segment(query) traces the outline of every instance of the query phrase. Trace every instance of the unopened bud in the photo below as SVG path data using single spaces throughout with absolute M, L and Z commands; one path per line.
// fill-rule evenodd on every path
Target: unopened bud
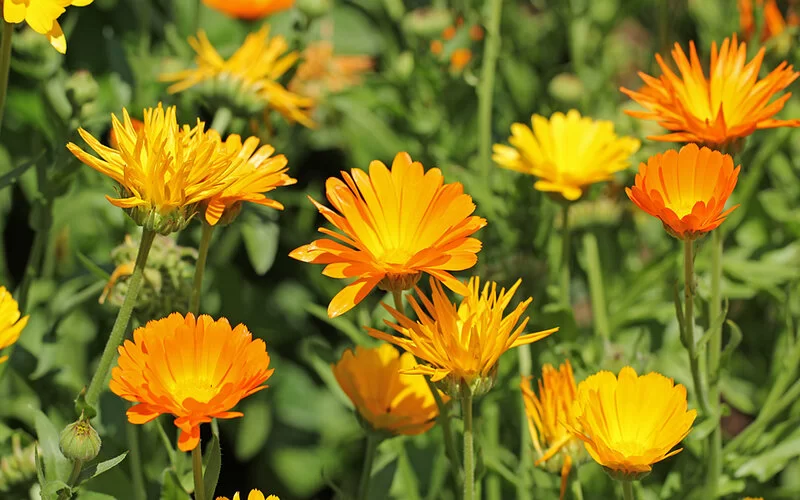
M 71 460 L 78 460 L 82 462 L 86 462 L 95 458 L 99 453 L 101 446 L 101 440 L 98 434 L 87 419 L 82 416 L 79 420 L 70 424 L 61 432 L 59 444 L 62 454 L 67 458 Z

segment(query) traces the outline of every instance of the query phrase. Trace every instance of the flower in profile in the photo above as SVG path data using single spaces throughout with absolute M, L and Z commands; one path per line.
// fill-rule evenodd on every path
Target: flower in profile
M 218 134 L 212 130 L 205 131 L 204 123 L 199 121 L 194 128 L 178 126 L 175 107 L 164 109 L 160 106 L 144 110 L 144 126 L 138 130 L 124 108 L 122 122 L 113 114 L 112 121 L 117 148 L 106 147 L 84 129 L 79 129 L 79 134 L 100 158 L 90 154 L 71 142 L 66 147 L 82 162 L 119 183 L 122 198 L 106 198 L 114 205 L 125 209 L 138 224 L 164 235 L 182 229 L 195 214 L 199 203 L 219 193 L 230 182 L 229 175 L 237 166 L 238 155 L 219 147 L 220 139 Z
M 364 73 L 372 69 L 373 61 L 371 57 L 360 55 L 335 55 L 333 43 L 323 40 L 310 43 L 305 48 L 302 55 L 303 61 L 298 67 L 288 86 L 290 91 L 318 100 L 328 93 L 335 93 L 360 84 Z
M 276 495 L 271 495 L 265 498 L 265 495 L 259 490 L 253 488 L 248 495 L 247 500 L 280 500 Z M 234 495 L 232 500 L 240 500 L 239 492 L 236 492 Z M 219 496 L 216 500 L 228 500 L 228 498 Z
M 298 122 L 308 127 L 315 126 L 309 115 L 310 109 L 314 103 L 313 99 L 290 92 L 277 81 L 297 62 L 299 55 L 296 51 L 287 53 L 289 46 L 285 38 L 281 36 L 270 37 L 270 28 L 266 24 L 260 31 L 248 35 L 241 47 L 227 60 L 222 58 L 210 42 L 204 31 L 200 31 L 196 37 L 190 37 L 189 42 L 196 52 L 196 68 L 162 75 L 161 81 L 176 82 L 167 89 L 171 93 L 177 93 L 203 83 L 201 90 L 209 99 L 221 101 L 220 106 L 233 107 L 251 115 L 266 109 L 276 110 L 290 122 Z
M 270 359 L 263 340 L 255 339 L 243 324 L 232 328 L 225 317 L 216 321 L 205 314 L 196 319 L 191 313 L 184 317 L 177 312 L 165 318 L 150 322 L 134 331 L 133 341 L 127 340 L 119 349 L 118 366 L 112 370 L 111 391 L 121 397 L 136 404 L 127 411 L 129 423 L 144 424 L 163 414 L 171 414 L 176 417 L 174 422 L 180 431 L 178 445 L 181 451 L 190 451 L 200 443 L 200 424 L 210 422 L 214 418 L 232 418 L 244 416 L 239 412 L 230 411 L 242 399 L 266 387 L 263 383 L 271 376 L 273 370 L 268 368 Z
M 58 20 L 68 6 L 82 7 L 91 4 L 94 0 L 5 0 L 2 4 L 4 20 L 8 23 L 15 24 L 25 22 L 35 31 L 46 36 L 54 48 L 62 54 L 66 54 L 66 39 Z
M 256 20 L 277 12 L 289 9 L 293 6 L 295 0 L 202 0 L 210 8 L 217 10 L 235 18 L 249 20 Z
M 553 328 L 535 333 L 523 334 L 529 318 L 520 319 L 532 299 L 528 298 L 520 303 L 506 316 L 505 312 L 521 283 L 520 279 L 507 291 L 502 287 L 498 293 L 496 282 L 488 282 L 481 289 L 479 277 L 472 277 L 468 285 L 468 293 L 459 305 L 451 303 L 440 283 L 431 278 L 432 296 L 428 299 L 417 286 L 415 290 L 421 304 L 410 294 L 408 300 L 418 319 L 413 320 L 391 307 L 384 304 L 397 323 L 385 322 L 400 335 L 393 335 L 371 328 L 367 329 L 371 336 L 399 346 L 429 364 L 420 364 L 405 372 L 431 377 L 431 381 L 437 382 L 447 378 L 453 386 L 465 383 L 477 394 L 487 391 L 492 385 L 497 363 L 501 355 L 509 349 L 538 341 L 557 331 Z
M 780 127 L 800 127 L 800 119 L 780 120 L 773 118 L 782 108 L 791 95 L 787 93 L 770 103 L 773 97 L 791 84 L 800 74 L 784 61 L 763 79 L 757 78 L 766 50 L 762 47 L 752 61 L 746 63 L 746 43 L 738 43 L 736 35 L 729 39 L 725 38 L 718 51 L 716 43 L 712 43 L 709 78 L 706 77 L 693 42 L 690 42 L 690 55 L 689 59 L 677 43 L 671 54 L 681 74 L 677 76 L 657 53 L 656 58 L 663 74 L 657 79 L 644 73 L 639 73 L 646 85 L 638 92 L 624 88 L 620 90 L 644 107 L 646 111 L 625 111 L 632 116 L 657 122 L 672 133 L 648 137 L 653 140 L 676 142 L 694 142 L 719 149 L 751 134 L 756 130 Z
M 725 205 L 737 182 L 741 166 L 734 167 L 732 156 L 705 148 L 700 148 L 695 144 L 688 144 L 679 151 L 672 150 L 649 157 L 647 164 L 641 163 L 633 188 L 626 188 L 627 195 L 637 206 L 649 214 L 660 219 L 669 233 L 680 239 L 693 239 L 717 228 L 738 205 L 724 211 Z
M 27 324 L 29 316 L 21 317 L 18 304 L 4 286 L 0 286 L 0 350 L 13 345 L 19 338 L 21 332 Z M 9 356 L 1 356 L 0 363 L 5 362 Z
M 468 269 L 475 265 L 482 242 L 470 236 L 487 224 L 485 219 L 472 215 L 475 205 L 460 183 L 445 184 L 441 170 L 434 168 L 425 172 L 420 162 L 413 162 L 408 153 L 397 153 L 390 170 L 380 161 L 371 162 L 368 174 L 360 169 L 352 169 L 350 174 L 342 172 L 343 180 L 331 177 L 326 181 L 326 196 L 338 213 L 311 199 L 321 214 L 341 232 L 321 227 L 319 231 L 339 241 L 320 239 L 296 249 L 290 253 L 291 257 L 304 262 L 327 264 L 322 274 L 335 278 L 357 278 L 333 298 L 328 308 L 329 317 L 334 317 L 344 313 L 360 302 L 376 286 L 387 291 L 409 290 L 425 272 L 443 282 L 448 288 L 464 296 L 469 292 L 465 285 L 448 272 Z
M 340 386 L 352 402 L 361 418 L 375 431 L 382 431 L 397 435 L 416 435 L 427 431 L 433 426 L 438 414 L 436 402 L 427 383 L 422 376 L 402 373 L 416 366 L 415 358 L 409 353 L 400 354 L 394 347 L 387 343 L 375 348 L 356 347 L 354 352 L 348 349 L 344 352 L 339 362 L 332 366 L 333 372 Z
M 629 366 L 620 371 L 618 379 L 612 372 L 603 371 L 591 376 L 579 384 L 575 412 L 575 418 L 580 426 L 567 424 L 576 437 L 584 441 L 586 449 L 592 458 L 617 479 L 636 480 L 651 471 L 652 465 L 678 453 L 681 449 L 672 449 L 689 434 L 697 412 L 688 409 L 686 388 L 663 375 L 654 372 L 640 376 Z
M 613 122 L 582 117 L 577 110 L 571 110 L 565 115 L 557 111 L 549 120 L 541 115 L 532 115 L 532 128 L 518 122 L 511 126 L 510 146 L 495 144 L 493 160 L 501 167 L 536 176 L 540 179 L 533 185 L 539 191 L 557 193 L 566 200 L 573 201 L 580 198 L 588 185 L 610 179 L 613 174 L 629 167 L 629 157 L 639 149 L 640 141 L 630 137 L 619 137 L 615 134 Z
M 542 376 L 538 383 L 538 395 L 531 389 L 531 377 L 524 378 L 520 385 L 529 428 L 535 450 L 538 456 L 535 465 L 543 465 L 554 472 L 560 469 L 561 473 L 560 499 L 564 498 L 569 474 L 573 463 L 582 461 L 586 455 L 583 445 L 566 427 L 565 422 L 579 428 L 574 412 L 577 389 L 570 361 L 566 360 L 557 370 L 550 364 L 543 365 Z
M 789 27 L 800 26 L 800 16 L 796 11 L 796 7 L 790 2 L 789 10 L 785 19 L 778 5 L 777 0 L 756 0 L 755 5 L 763 8 L 764 24 L 760 39 L 763 42 L 772 38 L 780 35 Z M 738 6 L 740 17 L 740 30 L 745 40 L 750 40 L 755 32 L 756 26 L 754 12 L 754 0 L 738 0 Z

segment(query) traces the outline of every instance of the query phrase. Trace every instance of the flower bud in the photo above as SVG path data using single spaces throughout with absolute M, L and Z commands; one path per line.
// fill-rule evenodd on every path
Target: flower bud
M 305 15 L 312 19 L 324 16 L 332 9 L 332 0 L 298 0 L 296 4 L 297 8 Z
M 81 416 L 78 421 L 68 425 L 61 433 L 59 443 L 60 450 L 65 457 L 71 460 L 85 462 L 92 460 L 98 455 L 101 447 L 101 439 L 96 431 L 85 417 Z
M 445 29 L 453 23 L 452 15 L 449 10 L 432 8 L 430 9 L 417 9 L 406 14 L 402 21 L 402 26 L 405 32 L 426 38 L 432 38 L 437 36 Z

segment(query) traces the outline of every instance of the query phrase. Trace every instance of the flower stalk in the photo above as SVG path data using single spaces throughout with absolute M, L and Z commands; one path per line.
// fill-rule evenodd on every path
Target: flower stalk
M 492 167 L 492 112 L 496 66 L 500 50 L 501 41 L 500 22 L 502 15 L 503 0 L 490 0 L 489 5 L 489 17 L 486 23 L 486 37 L 483 62 L 481 69 L 481 77 L 478 89 L 478 102 L 479 152 L 484 178 L 490 179 Z
M 365 456 L 358 491 L 358 500 L 364 500 L 368 499 L 371 474 L 372 468 L 380 439 L 376 433 L 368 431 L 366 443 Z
M 632 482 L 627 480 L 622 480 L 623 498 L 625 500 L 634 500 L 634 496 Z
M 696 348 L 694 334 L 694 239 L 684 239 L 684 305 L 683 318 L 684 327 L 682 332 L 684 345 L 687 348 L 696 397 L 704 414 L 709 418 L 713 413 L 706 398 L 699 357 Z
M 560 282 L 562 304 L 566 309 L 570 309 L 570 240 L 569 213 L 570 203 L 565 202 L 563 206 L 562 215 L 562 257 L 560 278 Z
M 473 397 L 471 389 L 468 384 L 462 381 L 461 386 L 461 399 L 462 413 L 464 425 L 463 437 L 464 455 L 463 461 L 464 473 L 464 500 L 474 500 L 475 478 L 474 448 L 473 425 Z
M 201 442 L 192 450 L 193 478 L 194 478 L 194 500 L 206 500 L 206 497 L 203 479 Z
M 11 43 L 13 31 L 13 24 L 6 22 L 3 18 L 2 23 L 2 41 L 0 47 L 0 129 L 2 128 L 2 124 L 4 113 L 7 94 L 11 59 Z
M 711 292 L 709 307 L 709 320 L 713 322 L 720 316 L 722 308 L 721 287 L 723 240 L 721 228 L 712 233 Z M 720 395 L 719 388 L 720 362 L 722 347 L 722 328 L 721 326 L 709 337 L 708 350 L 709 403 L 716 409 L 717 414 L 720 414 Z M 712 499 L 717 498 L 717 489 L 722 470 L 722 442 L 721 427 L 718 421 L 709 437 L 708 447 L 709 453 L 708 463 L 707 498 Z
M 206 266 L 209 249 L 215 226 L 203 222 L 202 227 L 201 239 L 198 250 L 198 258 L 196 262 L 195 272 L 193 280 L 193 285 L 190 303 L 189 312 L 196 316 L 199 314 L 203 279 Z

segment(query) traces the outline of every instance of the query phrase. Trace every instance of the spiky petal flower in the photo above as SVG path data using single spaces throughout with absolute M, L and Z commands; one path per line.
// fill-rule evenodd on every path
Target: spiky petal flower
M 646 111 L 625 111 L 631 116 L 656 121 L 672 133 L 647 138 L 654 140 L 678 142 L 694 142 L 719 149 L 760 129 L 783 127 L 800 127 L 800 119 L 781 120 L 773 118 L 782 108 L 792 94 L 788 92 L 772 102 L 770 100 L 800 76 L 787 62 L 783 62 L 763 79 L 758 79 L 765 52 L 763 46 L 752 61 L 746 62 L 746 43 L 739 44 L 735 34 L 731 39 L 725 39 L 718 50 L 716 43 L 712 43 L 709 78 L 704 72 L 694 44 L 690 41 L 690 54 L 689 59 L 678 43 L 671 54 L 680 72 L 680 77 L 670 69 L 658 53 L 655 57 L 663 73 L 658 79 L 642 72 L 638 73 L 646 84 L 638 92 L 621 87 L 621 91 L 644 107 Z
M 21 332 L 27 324 L 29 316 L 21 317 L 18 304 L 4 286 L 0 286 L 0 350 L 13 345 L 19 338 Z M 9 356 L 0 356 L 0 363 L 5 362 Z
M 212 8 L 236 18 L 250 20 L 254 20 L 262 18 L 274 13 L 291 8 L 294 4 L 294 0 L 202 0 L 206 5 Z
M 271 495 L 265 498 L 265 495 L 259 490 L 253 488 L 248 495 L 247 500 L 280 500 L 276 495 Z M 240 500 L 240 495 L 238 491 L 234 495 L 232 500 Z M 216 500 L 228 500 L 228 498 L 219 496 Z
M 62 54 L 66 54 L 66 39 L 58 20 L 68 6 L 82 7 L 91 4 L 94 0 L 5 0 L 2 4 L 4 20 L 8 23 L 20 23 L 24 21 L 35 31 L 46 36 L 54 48 Z
M 793 27 L 800 26 L 800 19 L 795 2 L 789 2 L 789 9 L 785 19 L 776 0 L 755 0 L 755 4 L 759 7 L 763 7 L 764 24 L 760 39 L 763 42 L 780 35 L 789 27 Z M 745 40 L 750 40 L 755 32 L 756 26 L 754 12 L 754 0 L 738 0 L 737 4 L 739 9 L 740 29 L 742 35 Z
M 332 278 L 357 278 L 333 298 L 328 308 L 328 316 L 335 317 L 349 310 L 361 301 L 375 287 L 397 291 L 410 289 L 424 272 L 442 281 L 449 289 L 466 296 L 468 288 L 448 272 L 465 270 L 475 265 L 482 242 L 470 236 L 486 224 L 486 219 L 472 215 L 475 205 L 460 183 L 445 184 L 441 170 L 434 168 L 425 172 L 420 162 L 413 162 L 407 153 L 397 153 L 390 171 L 380 160 L 371 162 L 368 174 L 360 169 L 352 169 L 350 174 L 342 172 L 343 180 L 331 177 L 326 181 L 326 195 L 336 212 L 311 199 L 320 212 L 340 233 L 321 227 L 319 231 L 340 241 L 320 239 L 292 251 L 290 257 L 306 262 L 328 264 L 322 273 Z
M 302 54 L 303 59 L 288 86 L 289 90 L 318 100 L 328 93 L 335 93 L 361 83 L 363 74 L 372 69 L 374 64 L 371 57 L 360 55 L 335 55 L 333 43 L 325 40 L 308 43 Z
M 263 339 L 253 339 L 246 326 L 240 324 L 233 329 L 225 318 L 214 321 L 210 316 L 203 315 L 196 319 L 191 313 L 184 317 L 176 312 L 166 318 L 150 322 L 134 331 L 133 341 L 128 340 L 119 349 L 118 366 L 112 370 L 111 391 L 123 398 L 136 404 L 127 411 L 129 423 L 144 424 L 165 413 L 176 416 L 174 423 L 180 432 L 177 446 L 183 451 L 190 451 L 198 445 L 200 438 L 199 424 L 210 422 L 214 418 L 232 418 L 244 416 L 239 412 L 230 411 L 242 399 L 265 388 L 264 383 L 274 371 L 269 368 L 270 359 Z

